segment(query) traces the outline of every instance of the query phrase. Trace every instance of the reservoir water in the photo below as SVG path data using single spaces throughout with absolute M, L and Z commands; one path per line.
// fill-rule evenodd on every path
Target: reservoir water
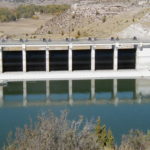
M 6 141 L 9 132 L 12 131 L 14 132 L 17 127 L 22 127 L 26 124 L 29 124 L 31 118 L 34 122 L 38 114 L 45 111 L 50 110 L 59 115 L 62 110 L 69 110 L 69 120 L 77 119 L 82 114 L 84 118 L 93 119 L 100 117 L 102 122 L 109 128 L 111 128 L 116 140 L 116 143 L 119 143 L 122 135 L 128 133 L 129 130 L 134 129 L 138 129 L 143 131 L 147 131 L 150 127 L 150 118 L 149 120 L 150 112 L 150 79 L 102 79 L 104 80 L 96 79 L 97 80 L 92 79 L 93 80 L 73 80 L 61 81 L 63 80 L 55 81 L 26 81 L 10 82 L 5 86 L 0 86 L 0 147 L 2 147 Z

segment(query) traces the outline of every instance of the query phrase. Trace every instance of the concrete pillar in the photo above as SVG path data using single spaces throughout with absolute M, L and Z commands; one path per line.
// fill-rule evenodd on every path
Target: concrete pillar
M 50 81 L 48 80 L 46 80 L 46 102 L 49 103 L 50 101 L 50 83 L 49 85 Z
M 73 105 L 73 93 L 72 84 L 72 80 L 69 80 L 69 104 L 72 105 Z
M 27 81 L 23 81 L 23 106 L 27 106 Z
M 118 50 L 119 44 L 117 42 L 113 47 L 114 51 L 113 58 L 113 67 L 114 71 L 117 71 L 118 69 Z
M 2 53 L 3 49 L 4 48 L 0 47 L 0 73 L 3 73 L 3 54 Z
M 27 71 L 27 67 L 26 60 L 27 62 L 26 57 L 26 48 L 24 43 L 22 46 L 22 54 L 23 68 L 23 72 L 26 72 Z
M 96 101 L 95 88 L 95 79 L 92 79 L 91 82 L 91 99 L 94 104 Z
M 135 65 L 135 69 L 138 70 L 140 69 L 140 64 L 139 60 L 140 56 L 140 52 L 142 49 L 142 43 L 139 44 L 135 46 L 136 50 L 136 58 Z
M 95 71 L 95 51 L 96 47 L 95 46 L 91 46 L 91 70 L 94 71 Z
M 69 47 L 68 62 L 69 71 L 72 71 L 72 44 L 70 44 Z
M 114 101 L 114 105 L 117 106 L 119 102 L 119 99 L 117 95 L 118 92 L 117 87 L 117 79 L 114 79 L 113 82 L 113 93 Z
M 3 95 L 3 86 L 0 86 L 0 107 L 2 107 L 4 102 Z
M 47 47 L 46 50 L 46 72 L 49 72 L 49 51 Z

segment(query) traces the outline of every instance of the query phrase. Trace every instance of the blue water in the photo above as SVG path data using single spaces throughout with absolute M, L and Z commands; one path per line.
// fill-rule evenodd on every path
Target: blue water
M 115 137 L 116 143 L 120 143 L 122 135 L 128 133 L 129 130 L 134 129 L 139 129 L 143 131 L 150 129 L 150 118 L 149 120 L 150 112 L 150 81 L 142 79 L 143 80 L 117 80 L 117 93 L 114 93 L 116 86 L 115 88 L 113 84 L 114 80 L 95 80 L 95 96 L 92 100 L 91 84 L 91 80 L 79 81 L 72 81 L 72 95 L 73 103 L 71 106 L 69 103 L 69 90 L 68 81 L 47 81 L 49 84 L 49 89 L 46 89 L 46 81 L 28 82 L 26 83 L 27 87 L 27 101 L 26 105 L 23 105 L 23 82 L 9 82 L 7 86 L 0 88 L 0 92 L 3 93 L 3 103 L 0 108 L 0 147 L 6 143 L 7 136 L 10 131 L 14 132 L 17 127 L 22 127 L 26 124 L 29 124 L 30 120 L 36 121 L 37 115 L 44 111 L 51 110 L 57 115 L 59 115 L 61 111 L 66 109 L 69 110 L 69 114 L 68 118 L 71 120 L 76 119 L 81 115 L 89 119 L 95 119 L 100 116 L 102 123 L 106 124 L 107 128 L 111 128 L 112 131 Z M 46 95 L 46 91 L 48 91 L 50 95 Z M 50 102 L 52 103 L 47 103 L 47 101 Z

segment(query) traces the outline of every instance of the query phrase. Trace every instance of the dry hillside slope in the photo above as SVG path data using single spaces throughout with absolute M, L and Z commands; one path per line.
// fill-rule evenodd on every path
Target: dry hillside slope
M 74 5 L 71 9 L 64 13 L 59 16 L 56 16 L 48 21 L 47 22 L 44 26 L 40 27 L 35 33 L 37 35 L 46 35 L 51 37 L 54 38 L 68 37 L 69 36 L 78 38 L 85 37 L 93 36 L 94 37 L 107 38 L 111 36 L 115 36 L 118 33 L 122 31 L 131 25 L 139 22 L 144 16 L 150 12 L 150 8 L 148 7 L 143 7 L 136 5 L 125 4 L 121 3 L 107 4 L 107 5 L 103 3 L 103 4 Z

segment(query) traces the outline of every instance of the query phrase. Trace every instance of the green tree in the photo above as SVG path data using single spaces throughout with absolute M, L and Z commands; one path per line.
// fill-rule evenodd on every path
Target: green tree
M 101 124 L 100 120 L 97 121 L 96 130 L 96 134 L 98 138 L 98 140 L 100 144 L 100 146 L 104 147 L 108 147 L 113 148 L 114 146 L 114 138 L 110 129 L 109 129 L 107 133 L 106 126 L 105 125 L 101 126 Z

